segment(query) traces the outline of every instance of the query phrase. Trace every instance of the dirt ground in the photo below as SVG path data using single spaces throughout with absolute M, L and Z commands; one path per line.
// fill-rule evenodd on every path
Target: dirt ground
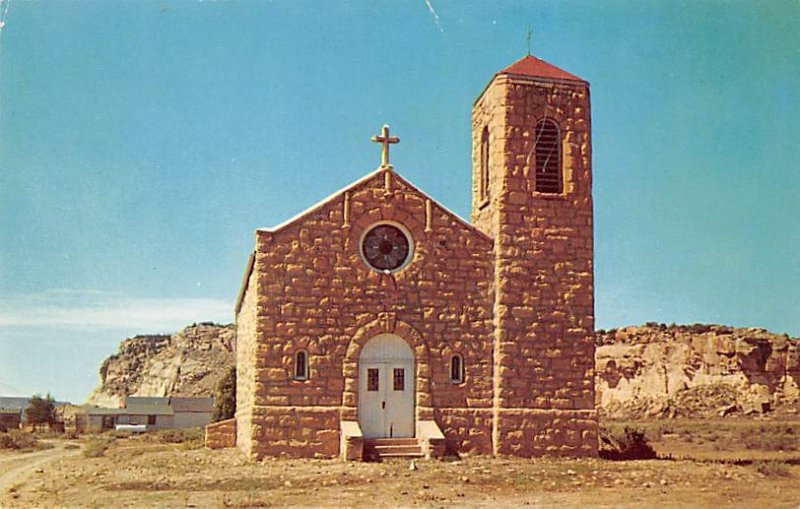
M 89 458 L 58 446 L 45 463 L 30 464 L 47 458 L 41 456 L 0 453 L 0 476 L 12 462 L 20 473 L 0 491 L 0 507 L 452 507 L 641 507 L 678 508 L 695 507 L 800 508 L 800 455 L 794 432 L 798 424 L 752 423 L 703 423 L 643 423 L 661 456 L 699 458 L 638 461 L 522 459 L 498 459 L 476 456 L 417 462 L 413 471 L 409 459 L 376 463 L 345 463 L 335 460 L 266 460 L 260 463 L 247 462 L 236 450 L 210 451 L 187 444 L 163 444 L 131 439 L 115 439 L 102 457 Z M 743 446 L 741 436 L 766 436 L 763 443 L 753 439 Z M 709 441 L 709 432 L 717 438 Z

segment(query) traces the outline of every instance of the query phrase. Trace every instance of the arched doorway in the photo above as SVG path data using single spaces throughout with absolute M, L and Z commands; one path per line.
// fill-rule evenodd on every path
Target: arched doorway
M 388 437 L 405 438 L 414 436 L 414 410 L 415 364 L 413 351 L 407 343 L 399 336 L 387 333 L 378 335 L 369 340 L 362 349 L 359 356 L 358 419 L 364 438 L 383 438 Z

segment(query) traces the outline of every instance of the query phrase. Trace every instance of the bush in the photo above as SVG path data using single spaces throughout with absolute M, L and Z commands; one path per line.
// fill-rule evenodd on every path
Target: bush
M 791 472 L 787 464 L 777 461 L 758 461 L 753 464 L 758 472 L 768 477 L 787 477 L 791 476 Z
M 622 433 L 613 433 L 606 429 L 601 429 L 600 436 L 600 457 L 605 459 L 616 460 L 635 460 L 654 459 L 658 456 L 650 444 L 644 432 L 630 427 L 625 427 Z
M 103 457 L 109 446 L 111 441 L 106 439 L 100 438 L 93 438 L 86 441 L 83 451 L 83 455 L 88 458 Z
M 204 430 L 200 428 L 190 428 L 186 429 L 172 429 L 160 430 L 143 435 L 137 438 L 143 441 L 177 445 L 181 449 L 198 449 L 204 447 Z
M 33 435 L 19 431 L 13 430 L 6 433 L 0 433 L 0 449 L 25 450 L 36 449 L 40 444 Z
M 237 373 L 235 365 L 228 368 L 225 374 L 219 381 L 216 389 L 215 398 L 215 405 L 211 421 L 216 422 L 229 419 L 235 417 L 236 407 L 236 399 Z
M 688 329 L 690 332 L 698 334 L 702 334 L 710 331 L 711 330 L 711 326 L 706 324 L 696 323 L 695 323 L 688 327 Z
M 49 393 L 44 397 L 38 394 L 33 395 L 28 406 L 25 411 L 28 422 L 36 428 L 45 425 L 50 425 L 56 422 L 55 400 Z
M 174 429 L 160 430 L 155 432 L 154 436 L 159 442 L 164 443 L 179 444 L 194 441 L 203 440 L 204 436 L 204 431 L 199 428 L 189 428 L 187 429 Z
M 769 451 L 796 451 L 800 446 L 800 441 L 794 428 L 792 425 L 765 425 L 759 427 L 758 430 L 747 430 L 739 433 L 740 440 L 747 449 L 751 449 Z

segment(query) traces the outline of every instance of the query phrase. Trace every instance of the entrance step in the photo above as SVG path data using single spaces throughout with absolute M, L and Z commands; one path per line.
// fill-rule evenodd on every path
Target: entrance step
M 416 438 L 384 438 L 382 439 L 370 439 L 364 440 L 364 455 L 365 459 L 376 461 L 386 458 L 420 458 L 424 456 L 421 446 Z

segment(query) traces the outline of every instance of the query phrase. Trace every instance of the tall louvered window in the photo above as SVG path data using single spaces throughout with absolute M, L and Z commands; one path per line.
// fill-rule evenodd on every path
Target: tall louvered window
M 559 128 L 555 122 L 546 118 L 539 121 L 536 126 L 535 149 L 535 191 L 542 193 L 560 194 L 563 188 L 561 162 L 561 142 Z
M 479 194 L 481 202 L 489 198 L 489 136 L 488 127 L 483 128 L 480 150 L 480 169 Z

